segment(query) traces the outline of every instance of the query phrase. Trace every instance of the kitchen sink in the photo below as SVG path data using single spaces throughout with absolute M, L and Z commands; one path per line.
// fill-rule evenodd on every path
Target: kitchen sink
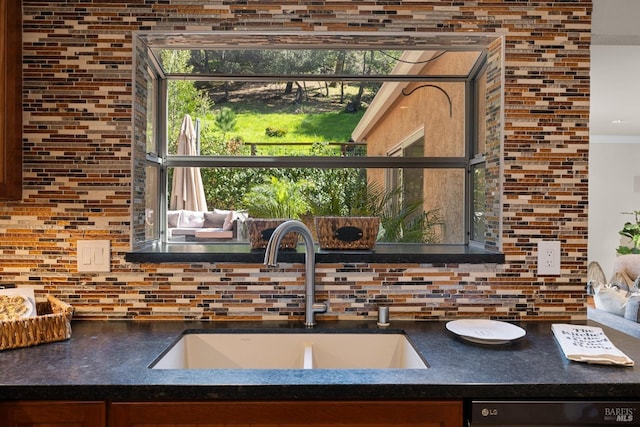
M 428 366 L 404 333 L 376 333 L 268 332 L 196 332 L 186 331 L 149 366 L 153 369 L 426 369 Z

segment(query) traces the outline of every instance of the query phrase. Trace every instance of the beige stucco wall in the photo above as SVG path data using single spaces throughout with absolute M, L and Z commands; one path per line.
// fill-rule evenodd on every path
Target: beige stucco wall
M 424 157 L 460 157 L 466 155 L 465 142 L 465 83 L 440 82 L 434 83 L 447 93 L 451 100 L 451 116 L 449 102 L 445 94 L 436 88 L 430 87 L 416 88 L 425 83 L 412 83 L 406 86 L 406 94 L 415 89 L 409 96 L 400 95 L 389 107 L 368 133 L 361 135 L 367 142 L 368 155 L 388 156 L 391 150 L 417 132 L 424 134 Z M 440 243 L 464 243 L 464 206 L 461 202 L 464 198 L 465 173 L 459 170 L 429 169 L 424 172 L 424 203 L 423 207 L 425 211 L 438 210 L 444 221 Z M 448 75 L 459 76 L 468 75 L 479 54 L 475 52 L 452 52 L 444 54 L 426 65 L 420 74 L 425 75 L 444 76 Z M 373 181 L 385 184 L 385 169 L 368 170 L 368 178 Z M 400 83 L 386 83 L 396 85 Z

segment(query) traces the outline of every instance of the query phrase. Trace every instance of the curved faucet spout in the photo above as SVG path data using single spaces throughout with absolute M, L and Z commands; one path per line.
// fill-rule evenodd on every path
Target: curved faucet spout
M 315 303 L 315 253 L 312 235 L 308 227 L 301 222 L 296 220 L 288 220 L 280 225 L 275 229 L 268 242 L 265 253 L 264 263 L 266 266 L 273 267 L 277 266 L 277 258 L 280 244 L 284 236 L 290 232 L 296 232 L 301 235 L 305 244 L 305 326 L 310 327 L 315 326 L 315 313 L 321 313 L 327 310 L 326 303 Z

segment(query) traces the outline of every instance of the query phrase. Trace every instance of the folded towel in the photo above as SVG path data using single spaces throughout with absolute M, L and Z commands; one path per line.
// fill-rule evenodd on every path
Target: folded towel
M 601 328 L 581 325 L 561 324 L 552 324 L 552 330 L 555 337 L 565 355 L 569 360 L 596 364 L 609 364 L 627 366 L 633 366 L 635 362 L 612 344 Z

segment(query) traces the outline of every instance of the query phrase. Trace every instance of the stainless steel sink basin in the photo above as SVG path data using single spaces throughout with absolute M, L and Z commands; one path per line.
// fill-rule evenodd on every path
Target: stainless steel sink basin
M 184 334 L 152 363 L 150 367 L 154 369 L 425 369 L 429 367 L 403 333 L 324 333 L 318 332 L 284 333 L 280 332 L 264 333 L 195 332 Z

